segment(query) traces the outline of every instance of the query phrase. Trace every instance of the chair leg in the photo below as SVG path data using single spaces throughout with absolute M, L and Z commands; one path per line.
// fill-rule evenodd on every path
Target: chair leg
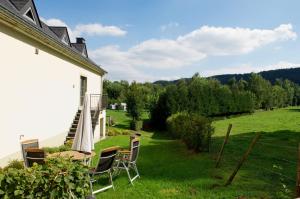
M 91 177 L 90 179 L 90 191 L 92 197 L 93 195 L 93 185 Z
M 130 174 L 129 169 L 125 164 L 123 161 L 122 163 L 127 173 L 130 183 L 133 185 L 133 184 Z
M 139 179 L 140 177 L 136 164 L 135 165 L 135 162 L 133 166 L 136 173 Z
M 109 176 L 110 180 L 113 190 L 115 190 L 113 183 L 112 174 L 111 170 L 109 173 Z

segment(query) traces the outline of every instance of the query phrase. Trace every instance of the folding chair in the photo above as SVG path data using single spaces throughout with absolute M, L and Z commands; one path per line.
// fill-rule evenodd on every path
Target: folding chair
M 118 159 L 116 168 L 117 168 L 119 174 L 120 170 L 126 170 L 130 182 L 133 186 L 133 181 L 138 178 L 140 178 L 136 163 L 138 157 L 139 151 L 140 143 L 139 139 L 136 138 L 131 141 L 131 147 L 130 151 L 120 151 L 120 156 L 122 156 Z M 131 169 L 133 169 L 135 173 L 135 177 L 131 177 L 130 172 Z
M 44 164 L 45 162 L 44 163 L 45 157 L 45 151 L 41 149 L 35 148 L 27 148 L 26 150 L 25 148 L 26 156 L 26 164 L 28 167 L 32 167 L 34 163 L 40 164 Z
M 99 160 L 96 168 L 91 169 L 90 172 L 91 179 L 90 180 L 90 186 L 92 195 L 106 190 L 111 188 L 115 189 L 114 188 L 112 177 L 112 166 L 114 162 L 116 156 L 119 149 L 119 147 L 111 147 L 106 149 L 101 152 Z M 95 177 L 98 176 L 105 174 L 105 173 L 109 175 L 110 185 L 107 186 L 94 191 L 93 188 L 93 183 L 96 182 Z

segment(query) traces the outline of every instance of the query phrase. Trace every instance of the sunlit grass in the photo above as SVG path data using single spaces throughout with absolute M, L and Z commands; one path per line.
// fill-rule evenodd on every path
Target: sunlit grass
M 179 141 L 170 139 L 161 133 L 151 132 L 142 132 L 142 143 L 141 150 L 138 162 L 138 168 L 142 177 L 134 182 L 134 186 L 130 185 L 126 174 L 123 173 L 114 180 L 116 191 L 111 190 L 98 194 L 96 198 L 214 198 L 237 198 L 241 197 L 250 198 L 281 198 L 281 194 L 292 196 L 295 188 L 297 152 L 297 146 L 300 139 L 300 109 L 293 107 L 286 109 L 281 109 L 265 112 L 260 111 L 252 115 L 248 115 L 214 122 L 215 132 L 210 153 L 205 153 L 195 154 L 187 150 L 184 144 Z M 225 187 L 223 186 L 252 139 L 256 132 L 262 132 L 262 136 L 260 140 L 234 180 L 232 185 Z M 96 144 L 96 151 L 98 152 L 107 147 L 117 145 L 125 148 L 129 146 L 129 136 L 123 136 L 110 137 Z M 225 149 L 224 156 L 219 169 L 215 169 L 215 158 L 223 140 L 229 123 L 233 123 L 233 129 L 228 144 Z M 118 111 L 108 111 L 108 114 L 113 116 L 117 124 L 115 128 L 125 129 L 129 127 L 129 119 L 124 112 Z M 287 186 L 287 190 L 283 190 L 283 184 Z M 95 163 L 97 158 L 92 161 Z M 290 191 L 291 193 L 284 193 Z

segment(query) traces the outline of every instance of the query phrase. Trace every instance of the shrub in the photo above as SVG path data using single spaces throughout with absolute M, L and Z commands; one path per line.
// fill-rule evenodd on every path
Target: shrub
M 10 168 L 18 169 L 22 169 L 24 168 L 24 164 L 23 161 L 16 160 L 12 160 L 12 162 L 11 160 L 7 166 L 2 169 L 5 171 L 6 171 Z
M 89 185 L 88 168 L 80 163 L 60 158 L 53 158 L 47 160 L 44 165 L 40 165 L 34 164 L 34 166 L 30 168 L 23 169 L 9 168 L 6 172 L 0 173 L 0 198 L 85 198 L 89 193 Z
M 133 133 L 133 131 L 129 130 L 124 130 L 123 132 L 122 130 L 122 135 L 129 135 Z
M 189 117 L 187 113 L 178 113 L 170 116 L 167 120 L 167 128 L 169 135 L 173 138 L 178 139 L 182 137 L 184 133 L 184 131 L 189 122 Z
M 123 133 L 121 131 L 115 128 L 109 128 L 108 131 L 108 136 L 115 136 L 120 135 Z
M 209 147 L 211 139 L 211 136 L 214 130 L 211 124 L 211 120 L 208 119 L 202 116 L 196 114 L 180 113 L 179 113 L 171 115 L 167 120 L 168 131 L 171 136 L 175 138 L 181 138 L 187 146 L 188 148 L 193 150 L 196 152 L 205 151 L 209 151 Z
M 143 121 L 132 120 L 130 123 L 130 129 L 133 130 L 138 131 L 142 129 L 143 125 Z
M 43 147 L 42 149 L 47 153 L 55 153 L 60 152 L 67 151 L 71 150 L 72 144 L 72 140 L 70 140 L 64 145 L 62 145 L 58 147 Z

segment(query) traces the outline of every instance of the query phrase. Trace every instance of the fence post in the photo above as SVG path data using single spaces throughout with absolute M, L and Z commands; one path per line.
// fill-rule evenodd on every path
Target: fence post
M 300 144 L 299 142 L 298 149 L 298 160 L 297 173 L 297 177 L 296 188 L 296 192 L 297 196 L 296 196 L 297 198 L 300 197 Z
M 222 145 L 217 159 L 216 168 L 218 168 L 223 154 L 224 148 L 228 141 L 230 133 L 232 128 L 232 124 L 229 124 L 228 129 L 226 135 L 224 139 L 224 141 Z
M 225 185 L 226 186 L 231 184 L 234 178 L 241 167 L 246 160 L 250 153 L 254 147 L 256 143 L 260 137 L 261 134 L 259 133 L 257 133 L 255 137 L 253 139 L 247 150 L 238 164 L 236 168 L 232 174 L 229 178 Z

